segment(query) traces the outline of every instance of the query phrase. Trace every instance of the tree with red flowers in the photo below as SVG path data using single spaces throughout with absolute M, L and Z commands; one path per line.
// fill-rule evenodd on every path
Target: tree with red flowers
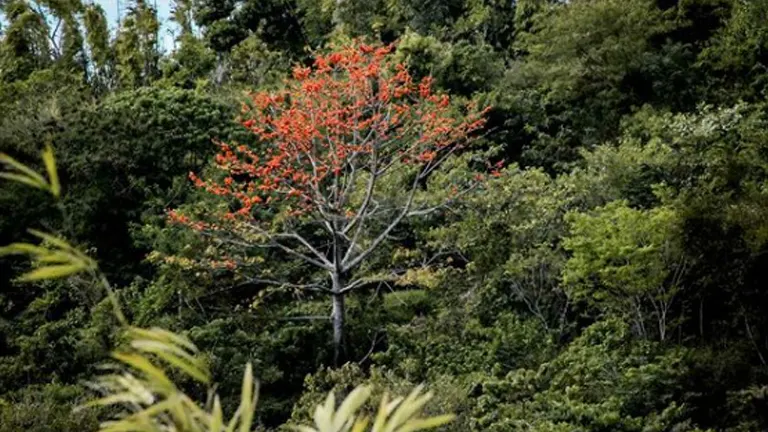
M 220 243 L 274 248 L 327 274 L 326 284 L 302 284 L 331 298 L 334 348 L 338 359 L 344 335 L 345 296 L 370 280 L 355 273 L 405 220 L 443 210 L 481 182 L 481 175 L 455 182 L 446 188 L 438 201 L 418 198 L 439 168 L 456 159 L 476 131 L 484 126 L 483 111 L 472 106 L 458 107 L 451 103 L 448 95 L 434 93 L 430 76 L 415 82 L 404 65 L 392 62 L 391 48 L 354 44 L 316 58 L 312 67 L 297 66 L 283 90 L 275 93 L 262 92 L 251 95 L 251 102 L 243 105 L 241 122 L 257 139 L 258 145 L 248 145 L 220 143 L 221 152 L 215 157 L 215 164 L 223 173 L 208 180 L 189 174 L 197 187 L 229 200 L 229 209 L 204 222 L 172 210 L 171 219 L 190 226 Z M 224 260 L 230 268 L 239 265 L 234 259 Z

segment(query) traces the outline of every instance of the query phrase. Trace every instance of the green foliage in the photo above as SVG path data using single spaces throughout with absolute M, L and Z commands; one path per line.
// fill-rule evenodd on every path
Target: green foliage
M 127 13 L 123 19 L 115 43 L 115 59 L 118 81 L 121 87 L 131 89 L 150 84 L 158 77 L 158 64 L 160 56 L 159 49 L 159 24 L 156 10 L 143 0 L 135 0 L 127 9 Z
M 408 30 L 399 41 L 397 54 L 400 60 L 407 64 L 420 76 L 430 75 L 434 77 L 438 86 L 446 89 L 450 89 L 457 94 L 469 96 L 480 91 L 489 91 L 503 76 L 503 59 L 491 49 L 490 45 L 473 43 L 466 41 L 460 41 L 455 43 L 443 42 L 432 36 L 423 36 Z
M 424 381 L 436 395 L 423 409 L 429 416 L 454 411 L 458 417 L 443 430 L 608 431 L 691 431 L 698 428 L 736 432 L 767 430 L 768 298 L 768 137 L 766 0 L 517 0 L 178 0 L 172 6 L 176 38 L 171 50 L 159 43 L 166 30 L 148 0 L 122 2 L 121 29 L 111 34 L 104 9 L 92 1 L 8 0 L 0 4 L 0 153 L 0 244 L 6 245 L 0 258 L 0 431 L 89 431 L 98 428 L 96 416 L 136 413 L 125 406 L 70 412 L 92 396 L 83 385 L 112 346 L 145 357 L 208 416 L 215 410 L 203 384 L 153 354 L 130 347 L 89 256 L 99 259 L 129 320 L 144 328 L 169 328 L 194 342 L 199 352 L 184 351 L 207 370 L 224 413 L 234 414 L 241 402 L 242 365 L 250 363 L 263 392 L 252 422 L 258 430 L 274 430 L 285 423 L 314 424 L 313 413 L 331 391 L 344 396 L 362 384 L 371 390 L 356 416 L 374 415 L 383 393 L 405 394 Z M 439 89 L 491 108 L 486 133 L 445 172 L 427 179 L 418 194 L 419 203 L 438 203 L 450 193 L 449 183 L 488 170 L 487 158 L 507 166 L 455 209 L 400 226 L 363 269 L 366 283 L 348 297 L 347 366 L 329 369 L 333 355 L 326 342 L 332 333 L 326 305 L 311 291 L 256 281 L 254 274 L 315 285 L 326 277 L 270 250 L 245 250 L 249 272 L 210 267 L 221 251 L 165 222 L 167 208 L 183 208 L 201 217 L 230 203 L 210 201 L 188 187 L 187 172 L 201 172 L 217 147 L 211 141 L 248 142 L 234 121 L 244 89 L 259 91 L 278 87 L 296 61 L 305 66 L 330 43 L 354 39 L 396 44 L 395 54 L 416 78 L 432 74 Z M 40 155 L 49 142 L 56 150 L 58 186 Z M 389 197 L 401 195 L 405 174 L 384 187 Z M 144 373 L 118 361 L 119 370 L 144 380 Z M 663 342 L 658 324 L 666 309 Z M 315 226 L 301 232 L 315 240 Z
M 538 369 L 518 369 L 502 379 L 490 380 L 483 384 L 482 396 L 478 399 L 476 417 L 478 430 L 517 430 L 556 431 L 593 430 L 632 431 L 697 430 L 685 422 L 685 407 L 679 403 L 679 393 L 674 384 L 685 372 L 681 352 L 673 351 L 664 353 L 655 344 L 633 341 L 626 325 L 616 319 L 592 325 L 553 360 L 542 364 Z
M 724 27 L 715 36 L 711 44 L 701 53 L 700 61 L 705 68 L 714 70 L 717 75 L 717 87 L 712 89 L 715 97 L 730 104 L 739 100 L 764 100 L 766 94 L 768 59 L 765 54 L 768 43 L 768 32 L 763 24 L 768 18 L 768 2 L 761 0 L 747 2 L 734 2 L 731 15 Z
M 596 209 L 592 214 L 573 213 L 566 216 L 571 225 L 570 234 L 564 241 L 564 247 L 573 254 L 566 263 L 563 274 L 564 283 L 569 286 L 568 295 L 577 300 L 584 299 L 607 311 L 615 313 L 634 322 L 638 333 L 644 337 L 657 333 L 663 341 L 674 327 L 671 307 L 676 297 L 683 288 L 681 282 L 685 276 L 687 265 L 681 245 L 681 223 L 679 215 L 672 209 L 660 206 L 646 211 L 629 208 L 626 202 L 617 201 Z M 652 322 L 656 331 L 649 330 Z
M 239 83 L 251 89 L 268 87 L 279 83 L 288 69 L 287 59 L 281 51 L 272 50 L 260 39 L 253 34 L 232 48 L 231 57 L 230 55 L 231 69 L 230 73 L 232 82 Z
M 357 365 L 352 363 L 348 363 L 339 368 L 333 369 L 329 368 L 319 370 L 314 374 L 307 376 L 301 398 L 294 406 L 291 423 L 298 424 L 311 421 L 314 413 L 315 406 L 323 402 L 328 394 L 348 394 L 358 388 L 370 388 L 372 397 L 361 407 L 361 411 L 368 413 L 376 413 L 378 408 L 373 401 L 385 397 L 387 393 L 400 394 L 406 393 L 415 386 L 411 381 L 398 376 L 390 371 L 374 368 L 367 373 Z M 428 415 L 439 415 L 446 412 L 455 412 L 460 413 L 468 409 L 468 393 L 469 387 L 448 376 L 444 376 L 429 385 L 430 391 L 436 395 L 423 408 L 424 413 Z M 440 429 L 442 430 L 466 430 L 468 423 L 460 416 Z
M 113 352 L 112 357 L 119 362 L 115 373 L 101 376 L 92 386 L 105 395 L 82 406 L 120 407 L 128 413 L 120 412 L 115 420 L 101 423 L 100 431 L 136 431 L 157 432 L 171 430 L 194 432 L 213 431 L 244 432 L 251 431 L 258 399 L 258 384 L 254 381 L 252 365 L 248 363 L 245 368 L 239 406 L 229 421 L 224 418 L 219 397 L 215 394 L 211 409 L 203 408 L 178 388 L 165 370 L 173 369 L 202 384 L 211 384 L 211 373 L 196 346 L 185 337 L 160 328 L 144 329 L 128 325 L 114 292 L 102 275 L 101 282 L 112 305 L 117 319 L 124 328 L 128 348 Z M 435 428 L 451 421 L 454 415 L 445 415 L 426 418 L 419 417 L 419 413 L 433 395 L 421 393 L 421 388 L 417 387 L 407 397 L 391 400 L 384 394 L 371 427 L 372 432 L 396 431 L 409 432 Z M 82 261 L 83 266 L 70 265 L 66 272 L 52 271 L 56 266 L 43 267 L 25 276 L 26 280 L 47 280 L 89 271 L 97 273 L 96 264 L 85 255 L 62 240 L 37 232 L 32 232 L 57 249 L 24 244 L 12 244 L 1 251 L 25 255 L 38 262 Z M 357 415 L 357 411 L 368 399 L 371 390 L 359 386 L 350 393 L 337 410 L 333 393 L 329 394 L 324 403 L 316 408 L 314 417 L 316 429 L 300 426 L 299 430 L 323 432 L 362 432 L 367 429 L 368 419 Z M 49 147 L 42 153 L 51 181 L 58 179 L 53 151 Z M 35 173 L 23 164 L 6 157 L 4 161 L 20 172 L 29 175 Z M 40 186 L 21 176 L 10 180 L 33 187 Z M 24 420 L 13 417 L 8 422 L 18 424 Z M 2 417 L 12 416 L 3 408 Z M 55 191 L 54 196 L 58 199 L 58 188 L 50 188 Z
M 3 37 L 0 46 L 0 81 L 10 82 L 24 79 L 35 70 L 45 67 L 51 61 L 48 57 L 49 46 L 47 37 L 48 31 L 43 19 L 24 1 L 10 1 L 2 3 L 2 10 L 9 23 L 3 31 Z
M 466 261 L 466 277 L 477 287 L 472 294 L 477 301 L 478 314 L 495 316 L 501 311 L 513 309 L 524 315 L 532 316 L 548 329 L 565 332 L 568 303 L 560 284 L 559 275 L 565 260 L 565 255 L 557 240 L 568 231 L 563 217 L 568 208 L 574 206 L 573 186 L 566 181 L 555 181 L 539 169 L 521 170 L 514 166 L 509 168 L 499 177 L 488 182 L 488 190 L 494 192 L 470 197 L 460 218 L 442 227 L 431 229 L 428 235 L 438 249 L 456 250 Z
M 96 430 L 98 426 L 97 413 L 93 411 L 89 412 L 73 412 L 74 408 L 85 402 L 87 397 L 83 388 L 76 386 L 67 386 L 56 384 L 52 384 L 44 386 L 30 386 L 20 391 L 4 395 L 0 401 L 0 432 L 15 432 L 20 431 L 39 432 L 84 431 Z

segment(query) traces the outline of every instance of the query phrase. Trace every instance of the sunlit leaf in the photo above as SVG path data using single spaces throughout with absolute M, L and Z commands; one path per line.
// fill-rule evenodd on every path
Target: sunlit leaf
M 68 264 L 64 265 L 56 265 L 43 267 L 35 269 L 21 276 L 18 280 L 25 281 L 33 281 L 53 279 L 61 278 L 73 275 L 84 270 L 85 266 L 74 264 Z
M 242 384 L 241 401 L 243 408 L 241 412 L 240 428 L 240 432 L 250 432 L 254 412 L 256 405 L 256 398 L 254 390 L 254 383 L 253 372 L 251 363 L 247 363 Z
M 26 243 L 14 243 L 7 246 L 0 247 L 0 256 L 9 255 L 23 255 L 36 256 L 45 255 L 49 253 L 48 249 L 39 246 Z
M 134 340 L 141 339 L 145 339 L 161 341 L 181 346 L 193 353 L 197 353 L 198 351 L 197 347 L 188 339 L 178 334 L 156 327 L 150 329 L 146 329 L 135 327 L 131 327 L 128 329 L 128 333 Z
M 155 341 L 138 340 L 131 342 L 131 346 L 141 351 L 154 354 L 186 374 L 203 383 L 207 383 L 210 379 L 207 371 L 200 365 L 198 360 L 182 350 L 172 345 Z
M 175 387 L 163 371 L 154 365 L 145 357 L 135 354 L 117 352 L 112 354 L 114 358 L 131 367 L 145 373 L 148 378 L 152 379 L 152 383 L 158 386 L 158 389 L 162 389 L 167 392 L 173 390 Z
M 45 190 L 49 189 L 47 183 L 38 181 L 34 178 L 29 177 L 22 174 L 2 172 L 0 174 L 0 178 L 3 178 L 30 186 L 36 188 Z
M 21 173 L 28 178 L 33 179 L 36 183 L 41 184 L 46 184 L 45 179 L 39 174 L 25 165 L 15 160 L 15 159 L 4 153 L 0 153 L 0 163 L 4 163 L 10 166 Z
M 334 430 L 340 430 L 346 422 L 353 418 L 358 409 L 366 402 L 370 395 L 371 391 L 370 387 L 364 386 L 359 386 L 352 391 L 346 398 L 337 411 L 334 416 L 333 423 Z
M 398 430 L 398 432 L 410 432 L 427 429 L 433 429 L 448 423 L 455 419 L 455 415 L 449 415 L 444 415 L 422 419 L 413 419 L 409 421 Z

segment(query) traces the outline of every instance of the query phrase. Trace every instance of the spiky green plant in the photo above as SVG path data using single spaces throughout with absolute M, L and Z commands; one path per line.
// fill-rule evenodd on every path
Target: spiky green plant
M 67 277 L 80 273 L 90 274 L 104 289 L 124 330 L 126 345 L 112 353 L 113 364 L 108 365 L 111 372 L 95 379 L 90 385 L 102 396 L 79 408 L 106 406 L 114 408 L 115 417 L 101 423 L 100 432 L 252 432 L 258 397 L 258 386 L 250 363 L 245 366 L 239 407 L 228 420 L 224 415 L 219 397 L 210 389 L 210 403 L 197 402 L 179 388 L 168 373 L 173 370 L 211 388 L 211 374 L 203 357 L 195 345 L 185 337 L 160 328 L 145 329 L 131 326 L 122 313 L 118 300 L 96 262 L 63 239 L 51 234 L 30 229 L 31 234 L 40 239 L 40 244 L 16 243 L 0 248 L 0 256 L 12 254 L 28 256 L 34 268 L 18 279 L 24 281 L 34 281 Z M 373 420 L 360 413 L 361 408 L 370 397 L 371 389 L 362 385 L 352 391 L 337 408 L 333 392 L 315 409 L 314 426 L 291 426 L 300 432 L 411 432 L 438 427 L 452 420 L 452 415 L 423 418 L 419 414 L 433 395 L 418 387 L 406 397 L 391 400 L 384 394 Z M 61 193 L 53 150 L 47 145 L 42 154 L 48 178 L 7 155 L 0 153 L 0 163 L 7 166 L 8 170 L 0 173 L 0 177 L 48 192 L 57 200 Z

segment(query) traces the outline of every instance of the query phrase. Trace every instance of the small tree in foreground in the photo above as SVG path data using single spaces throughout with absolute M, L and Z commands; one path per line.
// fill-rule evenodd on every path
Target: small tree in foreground
M 407 219 L 440 211 L 477 185 L 482 176 L 442 181 L 438 193 L 419 194 L 432 181 L 440 167 L 461 159 L 457 153 L 484 124 L 483 112 L 472 106 L 462 109 L 452 105 L 447 95 L 433 93 L 431 77 L 415 82 L 404 65 L 389 61 L 390 48 L 355 44 L 316 58 L 312 68 L 296 66 L 293 77 L 279 93 L 254 93 L 251 105 L 244 105 L 242 123 L 258 140 L 258 146 L 223 143 L 214 163 L 225 173 L 218 178 L 204 180 L 191 173 L 195 186 L 231 200 L 229 210 L 195 219 L 176 211 L 169 213 L 172 219 L 197 229 L 220 245 L 275 248 L 325 273 L 330 283 L 301 285 L 332 298 L 333 338 L 337 361 L 343 338 L 345 295 L 371 281 L 355 272 L 392 234 Z M 266 283 L 280 284 L 281 281 L 261 279 Z M 230 268 L 238 264 L 231 259 Z

